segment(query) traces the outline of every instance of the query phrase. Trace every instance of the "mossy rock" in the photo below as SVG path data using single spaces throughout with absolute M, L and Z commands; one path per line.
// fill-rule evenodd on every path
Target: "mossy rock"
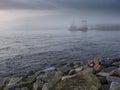
M 74 77 L 62 80 L 58 83 L 57 84 L 55 88 L 55 90 L 97 90 L 101 87 L 101 83 L 100 82 L 96 76 L 92 74 L 92 70 L 91 69 L 87 69 L 79 73 Z

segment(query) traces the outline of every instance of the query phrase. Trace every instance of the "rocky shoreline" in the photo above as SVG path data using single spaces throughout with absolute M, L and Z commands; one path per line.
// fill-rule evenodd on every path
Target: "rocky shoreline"
M 51 67 L 43 70 L 33 71 L 26 75 L 15 75 L 11 77 L 7 77 L 3 79 L 2 83 L 0 85 L 0 90 L 120 90 L 120 59 L 109 59 L 111 58 L 104 59 L 94 58 L 93 60 L 89 60 L 84 62 L 76 63 L 72 63 L 68 64 L 66 63 L 58 65 L 54 66 L 56 67 Z

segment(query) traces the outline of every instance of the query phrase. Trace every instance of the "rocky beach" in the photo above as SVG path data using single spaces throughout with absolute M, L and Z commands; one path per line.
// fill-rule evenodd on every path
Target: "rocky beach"
M 97 58 L 92 59 L 94 60 L 82 61 L 78 63 L 63 63 L 59 65 L 59 64 L 53 67 L 50 67 L 43 70 L 30 71 L 29 73 L 25 75 L 24 73 L 23 75 L 21 74 L 13 75 L 9 77 L 5 77 L 2 81 L 0 85 L 0 90 L 120 90 L 120 59 L 102 58 L 103 59 Z

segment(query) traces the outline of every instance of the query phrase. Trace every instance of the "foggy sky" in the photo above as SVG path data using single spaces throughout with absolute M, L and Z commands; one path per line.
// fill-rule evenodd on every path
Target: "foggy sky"
M 36 9 L 34 10 L 65 10 L 63 9 L 68 10 L 102 10 L 115 11 L 119 11 L 120 9 L 120 0 L 0 0 L 0 9 L 4 10 L 5 9 L 19 9 L 23 10 L 25 9 L 29 10 L 28 9 L 32 10 Z
M 9 24 L 7 25 L 11 26 L 11 24 L 18 27 L 18 24 L 21 28 L 22 26 L 29 27 L 38 27 L 35 25 L 41 26 L 39 25 L 44 26 L 48 25 L 51 26 L 58 26 L 63 25 L 65 26 L 70 25 L 74 18 L 76 23 L 80 24 L 81 20 L 86 19 L 90 24 L 93 23 L 93 24 L 100 23 L 120 23 L 120 0 L 0 0 L 0 24 L 3 28 L 3 22 L 9 22 Z

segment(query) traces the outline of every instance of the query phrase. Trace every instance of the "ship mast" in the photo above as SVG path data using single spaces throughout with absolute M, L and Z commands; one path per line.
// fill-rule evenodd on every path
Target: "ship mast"
M 83 27 L 87 27 L 87 21 L 86 20 L 82 20 L 82 25 Z

